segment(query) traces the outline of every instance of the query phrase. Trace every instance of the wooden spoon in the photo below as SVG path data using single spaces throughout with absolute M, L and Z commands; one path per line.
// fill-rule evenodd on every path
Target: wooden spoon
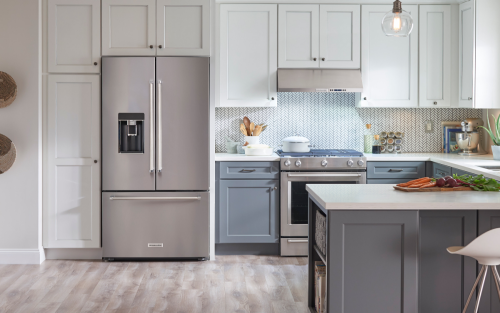
M 252 132 L 253 133 L 255 129 L 255 125 L 252 121 L 252 123 L 250 123 L 250 136 L 252 136 Z
M 243 135 L 247 136 L 247 131 L 244 125 L 245 124 L 240 124 L 240 130 Z
M 249 118 L 245 116 L 243 119 L 243 121 L 247 131 L 247 136 L 251 136 L 250 127 L 250 122 Z
M 258 124 L 255 128 L 253 135 L 255 136 L 259 136 L 262 131 L 262 127 L 259 125 Z

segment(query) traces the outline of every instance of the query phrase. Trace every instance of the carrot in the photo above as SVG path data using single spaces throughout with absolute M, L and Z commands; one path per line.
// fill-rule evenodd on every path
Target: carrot
M 416 182 L 410 184 L 406 183 L 408 184 L 404 184 L 400 187 L 405 187 L 412 188 L 416 186 L 417 185 L 425 184 L 430 182 L 432 180 L 429 178 L 426 178 L 422 179 Z
M 428 183 L 416 183 L 418 184 L 414 184 L 407 187 L 405 188 L 419 188 L 419 187 L 424 185 Z
M 425 178 L 422 178 L 410 181 L 406 183 L 399 184 L 396 186 L 404 187 L 414 184 L 415 184 L 424 180 L 429 180 L 431 179 L 427 177 L 423 177 Z
M 420 188 L 426 188 L 435 187 L 437 183 L 435 182 L 432 182 L 425 184 L 419 187 Z

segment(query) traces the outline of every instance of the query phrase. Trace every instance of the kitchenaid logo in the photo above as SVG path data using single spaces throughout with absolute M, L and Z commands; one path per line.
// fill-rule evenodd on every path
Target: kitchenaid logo
M 163 243 L 148 243 L 148 247 L 163 247 Z

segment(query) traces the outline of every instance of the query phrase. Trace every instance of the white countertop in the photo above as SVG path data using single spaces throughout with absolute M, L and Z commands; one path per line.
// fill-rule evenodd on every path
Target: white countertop
M 458 192 L 406 192 L 394 190 L 393 185 L 365 185 L 361 184 L 345 185 L 307 185 L 306 189 L 315 200 L 324 208 L 328 210 L 496 210 L 500 209 L 500 192 L 456 191 Z
M 477 175 L 482 174 L 488 177 L 500 180 L 500 171 L 491 171 L 478 166 L 500 166 L 500 161 L 494 161 L 492 155 L 484 155 L 468 157 L 462 156 L 455 154 L 431 153 L 403 153 L 401 154 L 380 154 L 376 155 L 372 154 L 365 154 L 365 156 L 369 162 L 393 161 L 430 161 L 473 173 Z M 242 154 L 215 153 L 215 161 L 279 161 L 280 157 L 276 154 L 269 156 L 247 156 Z

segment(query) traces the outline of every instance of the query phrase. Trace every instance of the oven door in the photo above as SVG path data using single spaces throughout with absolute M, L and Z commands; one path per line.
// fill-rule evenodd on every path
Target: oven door
M 366 172 L 281 172 L 281 203 L 280 207 L 281 223 L 281 237 L 308 237 L 308 193 L 306 190 L 306 184 L 366 184 Z

